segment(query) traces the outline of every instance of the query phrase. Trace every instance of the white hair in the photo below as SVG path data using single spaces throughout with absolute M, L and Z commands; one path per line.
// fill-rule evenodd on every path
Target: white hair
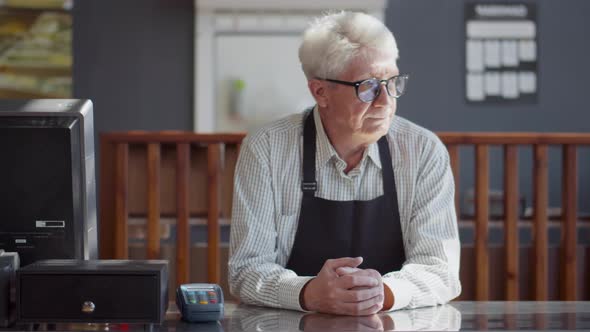
M 332 13 L 318 18 L 304 31 L 302 44 L 299 49 L 299 57 L 306 79 L 321 78 L 335 78 L 343 72 L 348 64 L 358 56 L 368 56 L 377 52 L 387 52 L 393 55 L 392 63 L 396 61 L 399 53 L 395 39 L 391 31 L 378 19 L 365 13 L 344 11 L 336 13 Z

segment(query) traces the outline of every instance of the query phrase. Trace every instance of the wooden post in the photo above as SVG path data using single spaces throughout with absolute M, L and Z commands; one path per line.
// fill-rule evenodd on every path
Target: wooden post
M 148 220 L 147 229 L 147 259 L 158 259 L 160 256 L 160 162 L 161 158 L 160 143 L 148 143 L 147 170 L 147 186 L 148 190 L 147 195 Z
M 506 287 L 505 296 L 507 301 L 517 301 L 519 298 L 519 256 L 518 233 L 518 206 L 519 202 L 518 177 L 518 150 L 516 145 L 506 145 L 504 148 L 504 199 L 505 245 L 506 279 Z
M 547 145 L 535 145 L 534 150 L 534 242 L 534 273 L 535 277 L 534 298 L 537 301 L 547 301 L 548 297 L 548 245 L 547 222 L 548 194 L 548 152 Z
M 489 201 L 488 195 L 489 181 L 489 164 L 488 145 L 476 145 L 476 199 L 475 204 L 476 216 L 475 243 L 476 265 L 476 301 L 485 301 L 489 300 L 489 268 L 488 245 L 488 227 L 489 209 L 488 205 Z
M 575 145 L 565 145 L 563 154 L 562 197 L 562 208 L 563 212 L 562 221 L 562 225 L 561 260 L 561 270 L 562 270 L 560 282 L 560 299 L 564 301 L 576 301 L 577 287 L 576 277 L 577 273 L 577 238 L 576 234 L 577 212 L 577 153 Z
M 116 158 L 115 181 L 115 259 L 128 259 L 128 176 L 128 157 L 129 153 L 128 144 L 122 143 L 118 143 L 116 146 Z
M 190 262 L 190 236 L 189 213 L 189 186 L 190 166 L 190 147 L 189 143 L 177 143 L 177 149 L 176 172 L 176 187 L 177 193 L 176 202 L 177 206 L 176 213 L 177 218 L 176 231 L 177 240 L 176 249 L 176 273 L 177 285 L 188 283 L 190 278 L 189 272 Z
M 217 143 L 208 145 L 208 197 L 209 201 L 208 208 L 208 279 L 210 283 L 219 283 L 220 277 L 219 231 L 219 195 L 220 177 L 219 179 L 221 156 L 221 145 Z
M 459 145 L 448 145 L 448 149 L 450 160 L 455 186 L 455 206 L 457 217 L 459 220 L 461 215 L 460 212 L 460 174 L 459 172 L 460 168 L 460 164 Z
M 100 138 L 100 185 L 99 189 L 100 193 L 99 233 L 100 237 L 99 241 L 100 259 L 111 259 L 115 257 L 115 249 L 116 245 L 114 240 L 116 231 L 115 214 L 115 181 L 116 159 L 116 146 L 103 134 Z

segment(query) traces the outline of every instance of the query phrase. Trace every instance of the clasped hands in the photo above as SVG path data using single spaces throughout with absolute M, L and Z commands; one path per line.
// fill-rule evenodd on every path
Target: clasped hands
M 387 310 L 393 303 L 393 298 L 391 292 L 383 283 L 381 275 L 378 271 L 370 269 L 359 269 L 358 267 L 363 261 L 362 257 L 346 258 L 330 259 L 326 261 L 317 276 L 306 284 L 302 291 L 300 300 L 304 309 L 317 312 L 343 315 L 360 316 L 372 315 L 383 309 L 385 304 Z

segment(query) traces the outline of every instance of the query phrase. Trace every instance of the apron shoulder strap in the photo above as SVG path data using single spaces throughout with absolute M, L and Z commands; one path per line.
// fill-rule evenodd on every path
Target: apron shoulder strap
M 390 198 L 395 216 L 398 220 L 400 219 L 399 212 L 399 207 L 397 195 L 395 176 L 393 170 L 392 161 L 387 135 L 385 135 L 379 139 L 378 143 L 380 158 L 382 166 L 383 188 L 383 194 Z
M 314 119 L 313 110 L 311 110 L 304 119 L 303 156 L 303 181 L 301 186 L 304 196 L 315 196 L 315 191 L 317 190 L 317 186 L 315 170 L 316 138 L 315 122 Z

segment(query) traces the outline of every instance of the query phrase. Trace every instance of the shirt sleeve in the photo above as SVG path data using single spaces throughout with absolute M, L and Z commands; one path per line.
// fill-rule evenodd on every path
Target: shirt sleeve
M 265 133 L 257 133 L 243 141 L 234 176 L 234 189 L 230 241 L 230 254 L 228 269 L 230 292 L 244 302 L 250 304 L 297 310 L 303 311 L 299 301 L 299 294 L 302 288 L 313 277 L 298 277 L 294 271 L 287 269 L 276 263 L 278 254 L 276 247 L 277 233 L 275 219 L 277 215 L 273 197 L 275 189 L 272 184 L 272 171 L 270 165 L 270 155 L 269 140 Z
M 416 190 L 409 225 L 404 235 L 404 240 L 406 260 L 401 270 L 388 273 L 383 276 L 383 282 L 391 289 L 394 296 L 394 305 L 390 310 L 436 305 L 445 303 L 460 295 L 461 287 L 459 277 L 460 245 L 454 199 L 454 182 L 447 151 L 444 145 L 436 137 L 422 153 L 421 166 L 416 181 Z

